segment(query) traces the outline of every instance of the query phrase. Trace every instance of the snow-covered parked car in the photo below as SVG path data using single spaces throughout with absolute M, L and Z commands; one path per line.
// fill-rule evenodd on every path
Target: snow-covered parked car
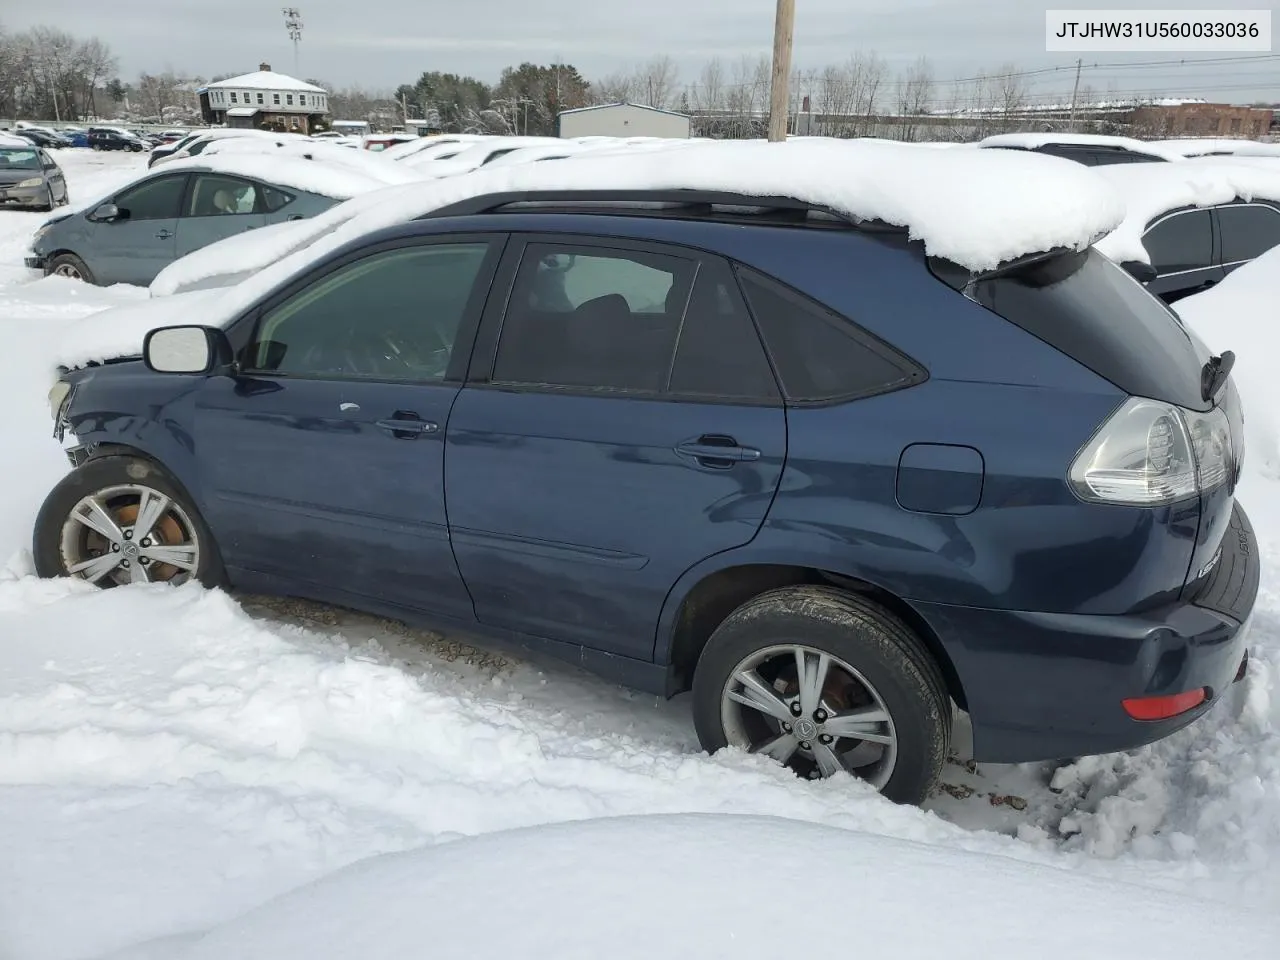
M 403 160 L 427 151 L 434 151 L 438 148 L 453 145 L 461 149 L 463 145 L 469 145 L 490 139 L 490 135 L 480 134 L 430 134 L 391 146 L 382 152 L 387 159 Z
M 1169 304 L 1217 283 L 1234 270 L 1280 243 L 1280 162 L 1262 158 L 1203 157 L 1177 163 L 1100 166 L 1095 171 L 1114 186 L 1128 205 L 1124 222 L 1096 246 L 1121 265 Z
M 288 158 L 319 162 L 329 166 L 348 169 L 387 185 L 406 183 L 424 179 L 412 168 L 388 159 L 383 153 L 352 149 L 343 143 L 332 139 L 296 138 L 225 138 L 212 143 L 202 154 L 205 158 L 258 155 L 271 158 Z
M 301 134 L 288 133 L 238 128 L 217 128 L 194 132 L 177 141 L 156 146 L 151 152 L 148 162 L 149 168 L 163 164 L 200 155 L 216 143 L 230 139 L 252 139 L 275 143 L 292 142 L 310 142 L 311 138 Z
M 440 177 L 452 176 L 478 169 L 495 160 L 522 148 L 537 146 L 548 146 L 566 150 L 565 141 L 556 138 L 539 137 L 511 136 L 507 137 L 489 137 L 482 141 L 463 145 L 457 153 L 447 157 L 424 151 L 418 155 L 401 158 L 401 163 L 416 168 L 423 176 Z
M 1155 141 L 1150 145 L 1165 151 L 1172 151 L 1186 157 L 1216 156 L 1265 157 L 1280 158 L 1280 143 L 1265 143 L 1253 140 L 1218 138 L 1189 138 Z
M 88 204 L 49 219 L 32 236 L 26 267 L 104 286 L 119 283 L 147 286 L 169 264 L 216 241 L 274 224 L 308 219 L 351 197 L 386 186 L 386 182 L 342 166 L 298 158 L 233 154 L 173 161 Z
M 1183 158 L 1178 152 L 1136 139 L 1114 136 L 1067 133 L 1009 133 L 990 136 L 976 143 L 979 148 L 1012 149 L 1065 158 L 1089 166 L 1177 161 Z
M 977 762 L 1017 762 L 1116 752 L 1164 738 L 1203 717 L 1244 675 L 1261 562 L 1247 516 L 1233 495 L 1242 470 L 1242 416 L 1228 351 L 1214 355 L 1186 335 L 1168 309 L 1091 245 L 1123 220 L 1125 204 L 1103 178 L 1076 163 L 1010 152 L 831 142 L 710 144 L 624 156 L 526 164 L 385 189 L 302 225 L 271 266 L 225 290 L 148 303 L 148 331 L 120 312 L 97 323 L 121 339 L 111 362 L 64 371 L 49 394 L 54 431 L 75 468 L 51 488 L 34 524 L 32 553 L 38 574 L 110 585 L 193 582 L 317 599 L 532 648 L 661 697 L 691 692 L 693 725 L 706 752 L 756 753 L 809 780 L 853 774 L 898 803 L 928 798 L 948 757 L 956 709 L 967 712 Z

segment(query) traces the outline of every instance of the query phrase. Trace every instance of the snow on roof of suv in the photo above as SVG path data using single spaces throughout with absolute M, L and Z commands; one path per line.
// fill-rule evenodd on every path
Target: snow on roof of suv
M 1236 199 L 1280 202 L 1280 163 L 1268 170 L 1269 163 L 1221 162 L 1235 158 L 1206 157 L 1175 164 L 1112 165 L 1093 168 L 1093 172 L 1113 185 L 1126 202 L 1126 215 L 1117 228 L 1095 244 L 1100 251 L 1118 263 L 1133 261 L 1150 264 L 1150 256 L 1142 241 L 1143 234 L 1152 220 L 1167 212 L 1188 207 L 1205 207 L 1228 203 Z
M 152 283 L 152 295 L 165 295 L 203 286 L 214 275 L 250 276 L 219 302 L 228 317 L 286 275 L 305 268 L 313 259 L 368 232 L 408 221 L 471 197 L 534 190 L 692 190 L 732 192 L 761 197 L 787 197 L 828 208 L 840 216 L 904 227 L 932 254 L 972 271 L 988 270 L 1011 259 L 1055 248 L 1083 249 L 1116 227 L 1124 217 L 1124 201 L 1095 172 L 1067 160 L 995 150 L 927 150 L 895 144 L 850 141 L 756 142 L 721 142 L 692 144 L 681 149 L 639 151 L 635 155 L 579 156 L 570 164 L 538 163 L 476 171 L 454 177 L 390 188 L 347 202 L 314 219 L 270 228 L 210 246 L 168 266 Z

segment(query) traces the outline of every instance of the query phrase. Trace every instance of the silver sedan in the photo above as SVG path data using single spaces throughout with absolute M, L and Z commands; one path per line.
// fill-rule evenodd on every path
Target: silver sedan
M 47 151 L 27 141 L 0 139 L 0 206 L 14 206 L 51 210 L 68 202 L 66 181 L 62 171 Z

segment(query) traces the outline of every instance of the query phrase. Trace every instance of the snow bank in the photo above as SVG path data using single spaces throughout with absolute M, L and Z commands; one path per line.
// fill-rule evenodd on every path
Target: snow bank
M 949 258 L 971 269 L 986 269 L 1012 257 L 1057 246 L 1082 247 L 1120 223 L 1124 208 L 1119 197 L 1089 169 L 1065 160 L 1000 151 L 934 150 L 875 142 L 812 140 L 781 144 L 716 142 L 692 144 L 678 150 L 648 150 L 606 157 L 593 153 L 574 158 L 572 165 L 539 163 L 470 173 L 362 197 L 309 221 L 312 239 L 304 245 L 302 233 L 289 234 L 287 245 L 268 251 L 261 243 L 198 251 L 166 268 L 152 284 L 152 294 L 164 296 L 216 276 L 258 273 L 227 294 L 227 314 L 205 318 L 215 325 L 341 244 L 372 231 L 419 217 L 441 206 L 486 193 L 540 189 L 693 189 L 737 191 L 754 196 L 792 196 L 854 216 L 907 226 L 932 255 Z
M 951 960 L 1078 960 L 1082 957 L 1160 957 L 1164 960 L 1196 960 L 1220 953 L 1226 941 L 1233 960 L 1275 957 L 1276 922 L 1232 909 L 986 856 L 970 855 L 780 819 L 714 816 L 650 816 L 524 829 L 371 859 L 281 898 L 206 936 L 186 950 L 173 950 L 175 960 L 392 960 L 426 953 L 441 960 L 508 960 L 519 957 L 571 960 L 652 960 L 656 956 L 774 960 L 797 953 L 799 930 L 831 927 L 824 944 L 838 954 L 842 935 L 857 943 L 853 954 L 911 960 L 943 956 Z
M 1280 248 L 1273 248 L 1251 262 L 1235 270 L 1216 286 L 1177 302 L 1173 308 L 1215 353 L 1229 348 L 1237 355 L 1233 374 L 1246 406 L 1246 465 L 1250 473 L 1258 473 L 1270 480 L 1280 481 L 1280 379 L 1276 375 L 1276 364 L 1280 354 L 1280 310 L 1276 295 L 1276 279 L 1280 274 Z
M 1136 261 L 1150 263 L 1149 255 L 1142 243 L 1142 236 L 1151 221 L 1162 214 L 1182 207 L 1209 206 L 1228 202 L 1236 198 L 1280 201 L 1280 164 L 1272 165 L 1267 160 L 1222 162 L 1225 158 L 1202 158 L 1170 164 L 1118 164 L 1093 167 L 1093 172 L 1110 183 L 1124 199 L 1127 207 L 1123 222 L 1112 232 L 1095 244 L 1097 248 L 1116 262 Z
M 1011 147 L 1031 150 L 1053 144 L 1068 144 L 1116 147 L 1156 157 L 1168 161 L 1178 161 L 1184 158 L 1178 151 L 1160 146 L 1152 142 L 1123 137 L 1102 135 L 1067 133 L 1011 133 L 990 136 L 976 143 L 980 147 Z

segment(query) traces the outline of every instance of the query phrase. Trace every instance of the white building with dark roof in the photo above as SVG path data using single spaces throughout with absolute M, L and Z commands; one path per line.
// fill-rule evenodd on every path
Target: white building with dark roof
M 270 129 L 307 134 L 313 132 L 317 122 L 328 113 L 327 90 L 287 75 L 274 72 L 268 63 L 262 63 L 256 72 L 207 84 L 198 91 L 202 116 L 206 124 L 227 126 L 233 128 Z

